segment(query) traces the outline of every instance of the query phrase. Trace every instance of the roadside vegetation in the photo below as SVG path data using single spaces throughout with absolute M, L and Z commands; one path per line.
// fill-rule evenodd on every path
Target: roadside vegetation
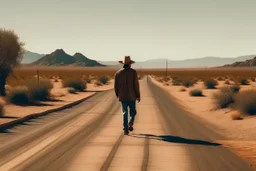
M 0 117 L 3 117 L 5 113 L 4 104 L 2 103 L 0 103 Z
M 193 89 L 189 91 L 189 95 L 192 96 L 203 96 L 203 93 L 201 89 Z
M 68 80 L 63 80 L 62 85 L 63 83 L 63 87 L 70 88 L 72 88 L 76 90 L 77 91 L 82 92 L 86 89 L 87 85 L 88 84 L 84 81 L 80 79 L 66 79 Z
M 236 108 L 243 114 L 248 115 L 256 115 L 256 91 L 255 89 L 251 89 L 249 90 L 243 91 L 237 94 L 236 98 L 234 99 L 236 100 L 235 107 Z

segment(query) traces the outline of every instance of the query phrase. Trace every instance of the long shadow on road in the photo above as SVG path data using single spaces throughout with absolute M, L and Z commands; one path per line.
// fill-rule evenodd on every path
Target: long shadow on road
M 196 145 L 213 146 L 218 146 L 222 145 L 217 143 L 206 141 L 194 139 L 189 139 L 177 136 L 164 135 L 160 135 L 144 134 L 134 134 L 130 136 L 133 136 L 131 137 L 142 138 L 146 138 L 153 139 L 161 141 L 163 141 L 171 143 L 189 144 Z

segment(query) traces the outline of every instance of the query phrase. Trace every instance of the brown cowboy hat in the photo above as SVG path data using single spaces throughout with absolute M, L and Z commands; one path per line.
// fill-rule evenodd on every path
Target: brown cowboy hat
M 124 61 L 119 61 L 119 63 L 124 64 L 131 64 L 136 63 L 132 60 L 131 60 L 130 56 L 125 56 Z

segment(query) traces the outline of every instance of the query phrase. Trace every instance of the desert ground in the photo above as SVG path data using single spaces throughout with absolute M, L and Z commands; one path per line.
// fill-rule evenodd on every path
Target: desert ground
M 8 80 L 8 90 L 32 78 L 48 79 L 53 85 L 50 91 L 51 100 L 45 101 L 40 101 L 40 105 L 20 105 L 10 104 L 6 98 L 2 98 L 5 109 L 5 114 L 0 120 L 2 124 L 24 117 L 33 113 L 38 113 L 63 106 L 84 99 L 79 104 L 41 116 L 30 119 L 2 130 L 0 134 L 0 154 L 3 160 L 0 161 L 0 170 L 77 170 L 166 170 L 193 171 L 197 170 L 250 171 L 255 167 L 255 117 L 242 114 L 231 106 L 219 110 L 212 101 L 213 94 L 219 91 L 221 87 L 226 86 L 226 80 L 230 79 L 230 84 L 236 84 L 239 79 L 246 76 L 249 80 L 249 85 L 240 85 L 240 92 L 256 88 L 256 84 L 252 80 L 256 73 L 253 69 L 173 69 L 166 72 L 162 69 L 155 70 L 151 69 L 139 71 L 142 99 L 137 105 L 137 114 L 134 131 L 128 136 L 123 136 L 122 125 L 122 118 L 120 104 L 113 93 L 113 78 L 116 68 L 106 69 L 99 68 L 87 69 L 68 69 L 64 68 L 54 69 L 45 68 L 39 69 L 39 76 L 36 68 L 25 69 L 21 68 L 15 70 Z M 72 78 L 86 81 L 86 89 L 80 92 L 70 93 L 69 87 L 64 88 L 62 82 Z M 172 85 L 174 79 L 198 80 L 186 89 L 181 85 Z M 215 79 L 219 83 L 215 89 L 206 89 L 202 81 L 208 79 Z M 198 97 L 190 96 L 189 92 L 193 89 L 201 89 L 204 96 Z M 106 84 L 99 84 L 102 75 L 109 76 Z M 239 117 L 231 117 L 234 113 L 239 113 Z

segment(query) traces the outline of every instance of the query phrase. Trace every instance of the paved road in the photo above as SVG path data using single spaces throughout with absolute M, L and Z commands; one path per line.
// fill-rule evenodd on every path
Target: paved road
M 69 109 L 36 119 L 19 126 L 0 134 L 0 170 L 19 170 L 34 171 L 45 170 L 49 171 L 53 170 L 64 171 L 85 171 L 110 170 L 123 171 L 130 170 L 134 171 L 138 170 L 189 171 L 247 171 L 251 170 L 248 163 L 241 159 L 236 155 L 215 142 L 223 137 L 217 134 L 213 130 L 179 108 L 164 90 L 160 89 L 149 81 L 144 80 L 141 82 L 142 98 L 142 102 L 137 106 L 138 114 L 136 119 L 134 132 L 127 136 L 123 136 L 120 110 L 120 105 L 116 100 L 113 91 L 99 93 L 85 102 L 73 108 Z

